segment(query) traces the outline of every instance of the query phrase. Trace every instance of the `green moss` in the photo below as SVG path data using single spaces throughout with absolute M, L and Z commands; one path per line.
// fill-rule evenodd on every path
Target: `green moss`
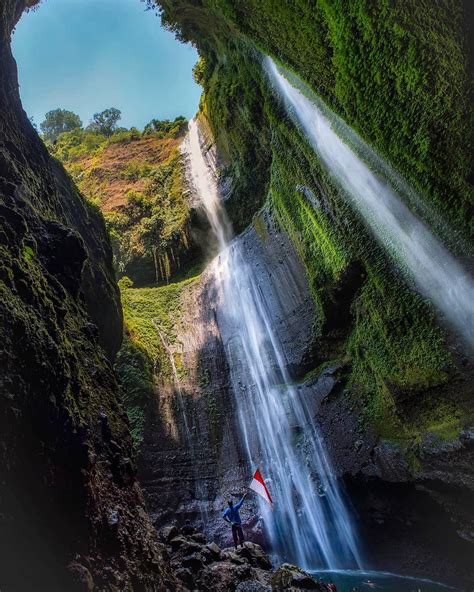
M 269 238 L 267 229 L 265 223 L 264 219 L 261 213 L 258 213 L 253 219 L 253 225 L 258 235 L 263 242 L 266 242 Z
M 353 368 L 351 381 L 364 395 L 366 417 L 384 437 L 403 438 L 411 429 L 407 422 L 402 421 L 397 410 L 397 398 L 418 397 L 420 392 L 446 383 L 448 379 L 447 369 L 451 362 L 451 357 L 445 346 L 443 334 L 437 326 L 432 313 L 422 299 L 407 289 L 400 280 L 370 272 L 367 280 L 354 304 L 355 326 L 348 342 L 348 352 L 352 359 Z
M 30 261 L 34 258 L 35 254 L 33 249 L 29 246 L 28 245 L 23 248 L 23 257 L 26 262 Z
M 276 57 L 306 81 L 333 109 L 386 158 L 419 192 L 423 201 L 464 233 L 473 191 L 468 182 L 471 162 L 472 112 L 462 3 L 458 0 L 393 2 L 356 0 L 348 6 L 341 0 L 278 2 L 267 0 L 204 0 L 198 4 L 185 0 L 161 0 L 164 22 L 182 38 L 196 43 L 200 52 L 199 80 L 205 89 L 200 108 L 210 124 L 233 184 L 228 210 L 237 230 L 247 225 L 265 201 L 290 236 L 306 268 L 316 307 L 314 326 L 317 355 L 315 372 L 334 357 L 348 362 L 353 395 L 364 405 L 363 422 L 373 425 L 380 435 L 404 442 L 419 438 L 423 430 L 450 435 L 459 428 L 460 402 L 435 395 L 445 387 L 452 362 L 444 336 L 428 304 L 414 292 L 367 231 L 339 189 L 333 183 L 305 139 L 299 134 L 270 92 L 255 47 Z M 351 303 L 346 328 L 335 337 L 326 327 L 329 312 L 340 297 L 339 288 L 347 270 L 356 263 L 364 272 Z M 255 230 L 264 238 L 262 220 L 254 217 Z
M 143 431 L 145 423 L 145 414 L 147 405 L 154 395 L 153 360 L 147 351 L 136 338 L 132 338 L 126 330 L 123 344 L 117 356 L 115 367 L 117 374 L 122 386 L 123 401 L 130 423 L 131 431 L 135 449 L 137 452 L 143 439 Z
M 452 0 L 436 2 L 412 0 L 395 4 L 387 0 L 375 3 L 368 0 L 355 0 L 348 5 L 344 0 L 307 2 L 303 0 L 278 3 L 268 0 L 222 0 L 215 2 L 208 1 L 203 3 L 253 41 L 266 53 L 272 54 L 292 68 L 304 79 L 352 126 L 368 141 L 392 162 L 421 193 L 445 212 L 464 230 L 468 212 L 473 202 L 472 187 L 468 181 L 472 165 L 472 137 L 473 111 L 471 98 L 472 74 L 469 69 L 468 32 L 463 24 L 467 22 L 462 1 Z
M 338 358 L 334 359 L 328 360 L 320 364 L 316 367 L 307 372 L 302 378 L 298 380 L 298 383 L 307 382 L 317 378 L 327 369 L 335 366 L 339 366 L 345 362 L 345 361 Z
M 143 347 L 154 361 L 156 372 L 170 373 L 169 358 L 163 347 L 162 336 L 170 343 L 174 342 L 176 338 L 174 331 L 174 326 L 181 310 L 181 294 L 183 289 L 198 279 L 195 277 L 165 286 L 150 288 L 132 288 L 127 281 L 124 286 L 124 279 L 120 282 L 125 324 L 132 339 Z
M 156 377 L 172 378 L 171 362 L 164 343 L 174 343 L 176 339 L 174 328 L 181 311 L 181 295 L 184 288 L 197 280 L 197 276 L 170 285 L 152 288 L 134 288 L 132 282 L 127 276 L 119 281 L 124 315 L 124 342 L 116 360 L 115 369 L 122 384 L 124 402 L 130 422 L 136 451 L 142 442 L 146 408 L 154 394 Z M 174 361 L 178 376 L 184 376 L 185 370 L 180 355 L 174 352 Z

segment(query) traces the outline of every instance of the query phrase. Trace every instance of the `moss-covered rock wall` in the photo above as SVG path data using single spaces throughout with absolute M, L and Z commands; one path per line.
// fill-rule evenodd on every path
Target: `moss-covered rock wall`
M 262 70 L 260 50 L 279 59 L 296 72 L 412 183 L 428 206 L 442 212 L 447 222 L 468 237 L 472 202 L 470 137 L 472 128 L 471 85 L 466 14 L 462 2 L 370 2 L 359 0 L 346 5 L 328 2 L 272 2 L 268 0 L 176 2 L 160 2 L 164 22 L 182 38 L 195 42 L 201 52 L 201 61 L 197 69 L 204 88 L 201 109 L 210 122 L 233 185 L 227 207 L 237 229 L 246 225 L 264 201 L 270 205 L 292 238 L 306 266 L 318 311 L 314 326 L 313 367 L 335 358 L 350 360 L 350 381 L 363 399 L 367 422 L 383 437 L 395 438 L 413 444 L 424 430 L 452 436 L 469 424 L 472 414 L 466 400 L 463 348 L 439 326 L 428 303 L 413 291 L 369 235 L 315 155 L 274 98 Z M 453 381 L 459 383 L 460 398 L 450 396 L 435 410 L 419 395 Z
M 155 590 L 166 581 L 173 586 L 153 530 L 144 509 L 143 498 L 136 481 L 130 434 L 111 363 L 122 342 L 122 323 L 120 301 L 112 267 L 112 253 L 102 217 L 86 203 L 60 165 L 52 161 L 20 105 L 15 63 L 10 50 L 10 34 L 25 7 L 24 0 L 5 0 L 0 8 L 0 330 L 2 337 L 0 348 L 0 551 L 2 558 L 0 587 L 5 590 Z
M 232 187 L 226 205 L 237 232 L 251 223 L 260 228 L 258 211 L 264 203 L 289 234 L 306 267 L 316 311 L 305 363 L 295 370 L 296 381 L 315 376 L 330 365 L 344 368 L 343 387 L 337 393 L 339 409 L 360 411 L 357 428 L 351 435 L 350 449 L 357 451 L 361 435 L 371 435 L 373 454 L 366 462 L 389 466 L 394 453 L 404 467 L 404 472 L 378 471 L 383 479 L 422 482 L 460 527 L 465 518 L 464 504 L 450 504 L 446 499 L 473 499 L 464 472 L 446 470 L 447 447 L 455 447 L 458 459 L 470 457 L 467 435 L 472 422 L 472 363 L 462 343 L 439 322 L 429 302 L 419 296 L 367 230 L 272 93 L 262 67 L 262 54 L 269 54 L 295 72 L 392 165 L 418 192 L 421 202 L 450 229 L 443 237 L 453 249 L 468 259 L 472 256 L 472 65 L 470 61 L 468 3 L 452 0 L 431 2 L 354 0 L 350 2 L 245 0 L 159 1 L 164 23 L 182 39 L 195 42 L 202 58 L 196 70 L 204 89 L 201 110 L 211 126 Z M 433 465 L 439 468 L 434 479 Z

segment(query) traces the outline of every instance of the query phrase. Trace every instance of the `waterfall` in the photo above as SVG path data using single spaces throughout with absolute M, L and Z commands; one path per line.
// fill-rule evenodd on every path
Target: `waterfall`
M 272 545 L 281 558 L 289 559 L 306 568 L 361 568 L 361 561 L 350 515 L 317 428 L 304 400 L 292 385 L 285 366 L 283 350 L 272 327 L 272 320 L 253 271 L 246 262 L 239 238 L 231 239 L 230 227 L 220 200 L 212 158 L 203 151 L 198 124 L 192 120 L 184 147 L 189 159 L 191 183 L 202 202 L 219 245 L 220 253 L 215 262 L 216 279 L 220 288 L 218 319 L 227 357 L 242 443 L 250 468 L 258 466 L 269 481 L 269 487 L 275 502 L 273 511 L 261 501 L 260 508 Z
M 389 180 L 374 172 L 356 153 L 352 148 L 354 137 L 359 145 L 363 145 L 363 141 L 338 118 L 316 97 L 312 101 L 305 95 L 311 92 L 298 80 L 298 85 L 305 90 L 305 94 L 291 84 L 270 58 L 266 58 L 266 69 L 286 107 L 303 131 L 312 147 L 334 180 L 344 191 L 347 198 L 362 218 L 377 240 L 388 252 L 402 269 L 407 272 L 420 292 L 433 303 L 443 317 L 465 342 L 469 348 L 474 349 L 474 281 L 437 237 L 431 231 L 407 206 L 397 194 Z

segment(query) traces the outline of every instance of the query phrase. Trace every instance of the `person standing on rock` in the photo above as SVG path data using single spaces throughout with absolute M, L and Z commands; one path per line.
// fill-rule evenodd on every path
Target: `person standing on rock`
M 245 493 L 239 502 L 234 505 L 232 499 L 228 503 L 228 508 L 224 511 L 223 516 L 224 520 L 230 524 L 232 528 L 232 532 L 235 549 L 237 549 L 239 543 L 243 547 L 245 541 L 243 532 L 241 519 L 239 514 L 239 510 L 247 495 L 247 493 Z

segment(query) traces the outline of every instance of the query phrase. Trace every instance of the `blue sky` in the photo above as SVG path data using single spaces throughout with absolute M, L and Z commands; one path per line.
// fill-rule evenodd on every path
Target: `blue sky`
M 179 43 L 172 34 L 161 28 L 159 17 L 152 11 L 146 11 L 144 3 L 139 0 L 43 0 L 38 10 L 23 15 L 13 36 L 13 52 L 18 64 L 21 98 L 26 111 L 39 125 L 47 111 L 59 107 L 77 112 L 86 125 L 94 113 L 114 106 L 122 111 L 121 125 L 128 127 L 135 126 L 141 129 L 152 118 L 167 119 L 182 115 L 190 118 L 197 110 L 201 90 L 192 77 L 192 68 L 197 60 L 197 53 L 193 47 Z

